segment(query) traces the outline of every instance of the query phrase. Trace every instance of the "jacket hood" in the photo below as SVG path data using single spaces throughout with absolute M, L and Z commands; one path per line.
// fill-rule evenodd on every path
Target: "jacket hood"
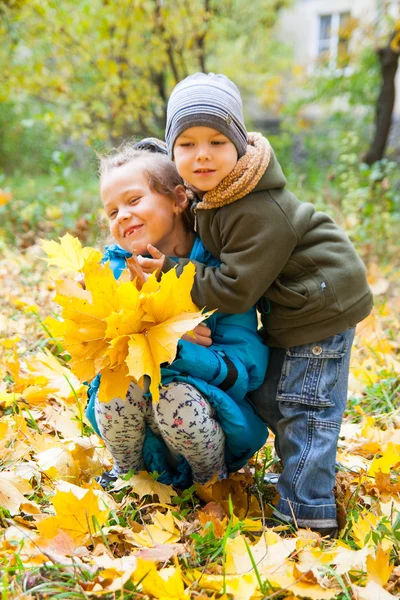
M 287 182 L 280 165 L 278 161 L 272 148 L 271 149 L 271 154 L 270 161 L 266 170 L 264 174 L 258 183 L 253 190 L 253 192 L 262 191 L 270 189 L 284 188 Z

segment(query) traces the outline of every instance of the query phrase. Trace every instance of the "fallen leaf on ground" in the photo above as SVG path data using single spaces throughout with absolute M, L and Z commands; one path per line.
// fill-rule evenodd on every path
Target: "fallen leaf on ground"
M 128 480 L 118 479 L 113 490 L 118 491 L 127 487 L 132 487 L 134 493 L 138 495 L 141 500 L 145 495 L 158 496 L 160 503 L 167 504 L 171 502 L 171 498 L 177 495 L 176 491 L 170 486 L 160 483 L 155 479 L 146 471 L 142 471 L 137 474 L 132 475 Z
M 96 527 L 94 518 L 100 527 L 106 522 L 109 513 L 109 509 L 101 510 L 99 504 L 99 498 L 92 489 L 88 489 L 79 499 L 71 490 L 66 492 L 58 490 L 52 499 L 52 503 L 57 516 L 51 516 L 38 523 L 38 530 L 43 538 L 48 539 L 55 537 L 59 531 L 63 531 L 67 532 L 77 545 L 83 544 L 88 538 L 91 532 L 95 531 Z

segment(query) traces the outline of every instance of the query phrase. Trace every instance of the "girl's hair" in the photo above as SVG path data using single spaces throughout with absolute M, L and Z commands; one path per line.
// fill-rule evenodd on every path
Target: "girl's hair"
M 173 201 L 176 197 L 176 187 L 184 183 L 177 170 L 175 165 L 166 155 L 145 150 L 136 149 L 130 144 L 126 144 L 106 155 L 102 155 L 98 154 L 99 162 L 99 174 L 101 183 L 104 176 L 111 171 L 128 163 L 135 162 L 139 162 L 143 164 L 143 171 L 150 189 L 154 192 L 169 197 Z M 194 218 L 189 204 L 182 216 L 185 230 L 192 232 L 194 228 Z

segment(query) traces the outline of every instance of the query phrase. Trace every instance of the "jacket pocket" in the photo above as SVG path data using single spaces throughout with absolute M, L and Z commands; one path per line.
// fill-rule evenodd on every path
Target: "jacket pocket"
M 286 265 L 284 270 L 276 280 L 267 293 L 269 300 L 273 303 L 272 310 L 272 314 L 277 317 L 283 317 L 287 319 L 293 318 L 294 319 L 311 314 L 321 309 L 325 303 L 325 296 L 327 284 L 322 274 L 312 259 L 302 256 L 302 262 L 307 264 L 299 264 L 295 259 L 290 259 Z
M 277 400 L 281 402 L 301 404 L 320 409 L 335 406 L 331 398 L 331 393 L 338 381 L 343 364 L 343 360 L 348 346 L 348 340 L 343 336 L 339 334 L 318 342 L 297 346 L 287 349 L 278 386 Z

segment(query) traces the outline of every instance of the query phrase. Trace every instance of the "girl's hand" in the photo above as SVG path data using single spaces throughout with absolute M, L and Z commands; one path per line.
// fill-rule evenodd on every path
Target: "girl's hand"
M 134 254 L 129 258 L 126 261 L 130 274 L 131 281 L 136 280 L 136 284 L 138 289 L 140 290 L 149 277 L 148 273 L 144 273 L 138 261 L 138 257 Z
M 205 347 L 209 347 L 212 345 L 211 332 L 210 328 L 203 324 L 199 324 L 193 329 L 194 337 L 188 334 L 184 334 L 182 337 L 183 340 L 200 345 Z
M 158 275 L 161 271 L 164 264 L 165 259 L 165 255 L 159 250 L 150 244 L 148 244 L 147 249 L 152 258 L 148 258 L 138 255 L 137 257 L 138 263 L 142 270 L 146 274 L 151 274 L 154 272 Z
M 86 289 L 84 275 L 80 273 L 76 275 L 74 279 L 85 291 Z

